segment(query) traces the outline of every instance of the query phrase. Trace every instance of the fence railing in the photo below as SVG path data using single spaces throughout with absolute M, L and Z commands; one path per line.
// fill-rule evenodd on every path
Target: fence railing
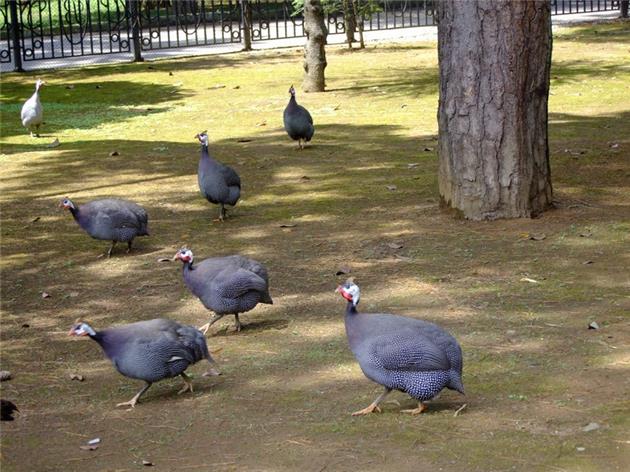
M 251 48 L 252 42 L 300 37 L 304 36 L 303 19 L 299 2 L 288 0 L 0 0 L 0 62 L 12 65 L 14 70 L 21 71 L 24 63 L 32 61 L 115 54 L 142 61 L 143 51 L 234 43 L 242 43 L 245 50 Z M 404 28 L 435 25 L 434 9 L 438 0 L 328 0 L 324 2 L 326 9 L 326 23 L 330 34 L 345 34 L 348 40 L 356 40 L 355 32 Z M 552 14 L 562 14 L 619 9 L 619 0 L 551 0 Z

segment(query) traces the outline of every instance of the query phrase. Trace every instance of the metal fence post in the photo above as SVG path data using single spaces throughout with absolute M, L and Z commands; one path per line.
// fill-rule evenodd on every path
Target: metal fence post
M 252 15 L 251 8 L 249 4 L 248 0 L 240 0 L 242 21 L 242 31 L 243 51 L 248 51 L 252 50 L 251 34 L 252 20 Z
M 133 46 L 134 62 L 143 62 L 142 53 L 141 32 L 140 23 L 139 0 L 128 0 L 129 8 L 128 10 L 131 18 L 132 26 L 132 40 Z
M 10 20 L 11 37 L 13 52 L 14 71 L 19 72 L 24 72 L 22 65 L 22 55 L 19 30 L 19 20 L 17 0 L 9 0 Z

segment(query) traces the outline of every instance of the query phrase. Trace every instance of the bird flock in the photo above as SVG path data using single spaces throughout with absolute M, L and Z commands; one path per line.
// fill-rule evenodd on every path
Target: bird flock
M 197 262 L 191 248 L 180 248 L 172 259 L 182 261 L 182 278 L 187 287 L 213 315 L 203 327 L 186 326 L 172 320 L 160 318 L 97 330 L 84 320 L 77 320 L 68 333 L 73 336 L 86 336 L 97 342 L 117 370 L 124 376 L 145 381 L 145 386 L 130 400 L 117 405 L 133 408 L 153 383 L 180 375 L 185 385 L 178 393 L 193 391 L 191 379 L 185 372 L 189 366 L 205 359 L 210 366 L 204 375 L 220 375 L 219 370 L 208 349 L 205 334 L 215 322 L 227 315 L 234 316 L 236 332 L 243 328 L 238 316 L 253 309 L 260 303 L 273 304 L 269 289 L 269 276 L 264 264 L 240 255 L 208 258 Z M 346 300 L 345 329 L 350 348 L 366 377 L 384 387 L 384 392 L 367 407 L 351 414 L 362 415 L 380 411 L 379 405 L 392 390 L 404 391 L 418 402 L 418 408 L 402 411 L 415 415 L 427 409 L 425 402 L 435 398 L 445 387 L 464 394 L 462 375 L 463 362 L 461 348 L 453 336 L 439 326 L 416 318 L 385 314 L 359 313 L 360 289 L 353 279 L 349 279 L 336 290 Z M 94 239 L 110 241 L 111 245 L 106 254 L 109 258 L 117 242 L 127 243 L 127 252 L 131 252 L 133 240 L 137 237 L 149 235 L 147 212 L 140 205 L 126 200 L 111 198 L 96 200 L 79 205 L 66 197 L 59 204 L 68 210 L 81 228 Z M 222 222 L 227 218 L 226 205 L 236 206 L 241 194 L 241 178 L 235 170 L 213 158 L 208 151 L 208 135 L 205 130 L 194 137 L 202 144 L 197 176 L 201 195 L 211 203 L 219 206 L 218 220 Z M 297 103 L 292 85 L 289 90 L 290 98 L 283 114 L 284 127 L 290 138 L 298 143 L 299 150 L 314 136 L 313 120 L 307 109 Z M 34 95 L 24 104 L 21 112 L 22 124 L 36 136 L 43 121 L 43 109 L 40 99 L 40 90 L 44 82 L 38 79 Z M 5 408 L 10 413 L 11 406 L 3 400 L 3 420 Z

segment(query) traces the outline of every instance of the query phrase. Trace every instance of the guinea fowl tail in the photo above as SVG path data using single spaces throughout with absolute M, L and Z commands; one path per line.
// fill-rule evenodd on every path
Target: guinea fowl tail
M 268 304 L 273 304 L 273 301 L 271 297 L 267 292 L 266 294 L 264 294 L 260 301 L 261 303 Z
M 450 378 L 449 382 L 447 386 L 449 389 L 454 390 L 464 395 L 465 393 L 464 387 L 459 372 L 451 370 L 450 373 Z

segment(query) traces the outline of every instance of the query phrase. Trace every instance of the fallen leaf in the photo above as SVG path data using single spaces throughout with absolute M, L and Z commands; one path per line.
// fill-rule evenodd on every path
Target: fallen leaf
M 31 220 L 30 219 L 30 223 L 34 223 L 40 220 L 40 217 L 38 216 L 36 217 Z
M 402 104 L 401 107 L 401 109 L 403 109 L 407 107 L 407 105 L 406 104 Z
M 596 430 L 600 428 L 600 426 L 599 424 L 595 422 L 592 422 L 582 428 L 582 431 L 585 432 L 590 432 Z
M 82 375 L 73 373 L 71 374 L 70 375 L 70 380 L 76 380 L 80 382 L 84 381 L 84 377 Z
M 237 85 L 232 88 L 234 89 L 240 89 L 241 88 L 240 85 Z
M 295 224 L 280 224 L 279 227 L 282 228 L 292 228 L 298 226 Z
M 579 452 L 583 452 L 587 449 L 584 447 L 576 447 L 576 450 Z
M 267 124 L 266 120 L 263 121 L 256 124 L 257 127 L 262 127 L 267 125 Z
M 153 70 L 156 68 L 152 66 L 148 66 L 147 69 L 152 70 Z
M 253 139 L 245 138 L 240 138 L 236 140 L 238 141 L 236 142 L 241 143 L 245 143 L 253 141 L 251 140 Z
M 96 85 L 95 87 L 96 89 L 100 89 L 103 87 L 100 85 Z
M 586 265 L 590 265 L 594 263 L 594 261 L 590 260 L 586 260 L 588 261 L 585 261 L 581 264 Z
M 95 438 L 88 441 L 88 445 L 95 445 L 100 444 L 101 440 L 100 438 Z
M 333 106 L 333 110 L 338 110 L 340 109 L 340 105 L 338 103 L 337 105 Z
M 527 282 L 535 284 L 538 284 L 539 282 L 537 280 L 525 277 L 520 279 L 521 282 Z
M 55 140 L 45 146 L 48 148 L 55 148 L 59 146 L 60 144 L 59 140 L 56 137 Z
M 75 85 L 69 85 L 65 86 L 65 89 L 74 89 L 75 87 Z
M 173 76 L 174 75 L 173 72 L 169 72 L 169 76 Z
M 183 82 L 176 82 L 172 84 L 174 85 L 172 86 L 177 87 L 181 87 L 183 84 Z
M 208 88 L 210 90 L 221 89 L 226 87 L 226 85 L 218 84 L 220 85 L 215 85 Z
M 619 147 L 619 144 L 618 143 L 614 143 L 609 146 L 613 149 L 615 149 Z
M 335 275 L 339 276 L 340 275 L 349 274 L 351 273 L 351 269 L 349 267 L 345 266 L 341 266 L 337 271 Z
M 434 150 L 434 148 L 430 147 L 425 147 L 423 150 L 426 152 L 430 152 Z
M 403 244 L 397 243 L 387 243 L 387 246 L 392 249 L 401 249 L 403 246 Z
M 311 178 L 305 175 L 301 177 L 301 180 L 311 180 Z
M 588 232 L 586 233 L 580 233 L 579 236 L 582 237 L 587 238 L 592 236 L 592 233 Z
M 46 292 L 42 292 L 41 295 L 41 297 L 45 299 L 46 298 L 50 298 L 50 294 Z
M 8 371 L 0 371 L 0 382 L 10 380 L 12 377 L 11 373 Z
M 142 460 L 142 465 L 145 466 L 153 466 L 153 463 L 150 461 L 146 460 Z
M 20 326 L 23 328 L 29 328 L 30 326 L 30 324 L 28 323 L 24 323 Z
M 172 258 L 164 257 L 160 258 L 159 259 L 158 257 L 157 262 L 171 262 L 172 260 Z
M 588 329 L 592 329 L 595 330 L 599 329 L 599 326 L 597 322 L 594 321 L 590 323 L 589 322 Z
M 417 167 L 421 164 L 419 163 L 410 163 L 408 164 L 407 165 L 407 166 L 409 169 Z
M 391 191 L 395 191 L 397 190 L 397 186 L 395 185 L 387 185 L 386 188 Z
M 546 234 L 542 233 L 540 234 L 529 234 L 529 235 L 528 239 L 531 240 L 537 241 L 541 241 L 546 239 Z

